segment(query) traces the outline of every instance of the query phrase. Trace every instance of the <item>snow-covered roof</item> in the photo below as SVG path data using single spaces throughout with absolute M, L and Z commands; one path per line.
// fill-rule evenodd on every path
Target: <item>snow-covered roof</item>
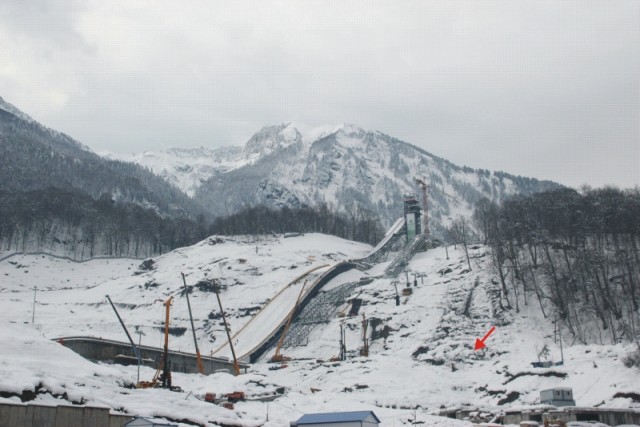
M 379 424 L 380 421 L 373 411 L 356 411 L 352 412 L 345 412 L 323 413 L 307 414 L 303 416 L 295 423 L 297 426 L 309 424 L 330 423 L 350 422 L 357 421 L 363 421 L 371 415 Z

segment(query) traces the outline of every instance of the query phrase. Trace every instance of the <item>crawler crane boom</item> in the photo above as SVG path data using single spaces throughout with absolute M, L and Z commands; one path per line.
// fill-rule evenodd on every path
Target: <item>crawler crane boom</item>
M 283 362 L 289 360 L 283 355 L 279 353 L 283 345 L 286 335 L 291 324 L 296 310 L 297 309 L 307 283 L 307 280 L 305 280 L 296 301 L 294 306 L 289 314 L 284 330 L 280 339 L 277 345 L 276 350 L 274 354 L 270 360 L 272 362 Z
M 183 272 L 181 274 L 183 281 L 188 308 L 193 335 L 194 342 L 196 353 L 196 360 L 198 372 L 201 374 L 204 374 L 204 368 L 202 360 L 197 341 L 194 324 L 190 303 L 189 296 L 189 290 L 187 286 L 185 276 Z

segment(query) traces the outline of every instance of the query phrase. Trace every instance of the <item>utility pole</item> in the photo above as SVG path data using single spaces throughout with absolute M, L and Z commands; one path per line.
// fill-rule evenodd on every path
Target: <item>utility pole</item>
M 554 343 L 557 343 L 559 338 L 560 349 L 561 353 L 561 365 L 565 364 L 564 363 L 563 348 L 562 337 L 560 327 L 558 323 L 558 319 L 557 314 L 554 318 Z
M 140 374 L 141 358 L 138 358 L 137 380 L 136 384 L 138 384 L 140 381 Z M 139 329 L 135 332 L 139 335 L 138 352 L 139 351 L 141 344 L 141 336 L 144 335 L 143 331 Z
M 339 359 L 342 361 L 346 360 L 346 332 L 344 327 L 344 323 L 340 322 L 340 348 Z
M 392 284 L 394 285 L 395 289 L 395 294 L 396 306 L 399 306 L 400 304 L 400 298 L 397 287 L 398 281 L 393 281 Z
M 427 274 L 423 272 L 419 274 L 418 273 L 418 277 L 422 278 L 421 279 L 421 284 L 424 284 L 424 277 L 428 276 L 427 275 Z
M 345 360 L 347 359 L 346 340 L 346 329 L 344 329 L 343 332 L 343 336 L 342 341 L 343 349 L 342 354 L 343 352 L 343 360 Z
M 367 337 L 367 331 L 368 321 L 366 318 L 364 313 L 362 314 L 363 334 L 363 346 L 361 354 L 362 356 L 367 357 L 369 356 L 369 345 Z
M 35 320 L 35 316 L 36 298 L 37 288 L 38 287 L 34 286 L 34 295 L 33 302 L 32 319 L 32 323 L 33 325 Z
M 564 364 L 563 347 L 561 331 L 559 325 L 558 327 L 558 332 L 560 345 L 561 357 L 561 361 L 562 365 Z

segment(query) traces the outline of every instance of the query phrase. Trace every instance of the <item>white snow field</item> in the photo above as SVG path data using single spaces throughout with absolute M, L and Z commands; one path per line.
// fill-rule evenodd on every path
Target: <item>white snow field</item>
M 226 338 L 215 296 L 206 280 L 215 279 L 222 285 L 221 298 L 240 354 L 244 354 L 289 313 L 304 282 L 320 275 L 325 265 L 366 256 L 372 247 L 316 233 L 297 237 L 212 237 L 192 246 L 157 257 L 142 270 L 140 260 L 95 260 L 79 264 L 42 255 L 19 255 L 0 261 L 0 391 L 3 401 L 19 402 L 23 390 L 39 390 L 35 401 L 50 404 L 76 402 L 107 406 L 126 413 L 188 421 L 194 425 L 285 426 L 307 412 L 374 410 L 385 427 L 420 423 L 424 425 L 461 426 L 472 423 L 436 416 L 441 410 L 466 405 L 494 413 L 536 404 L 540 390 L 556 386 L 572 387 L 577 405 L 640 409 L 640 404 L 629 398 L 613 398 L 616 393 L 640 393 L 640 370 L 623 366 L 622 358 L 634 349 L 632 345 L 578 345 L 564 332 L 564 365 L 543 369 L 530 367 L 539 349 L 546 344 L 556 362 L 560 356 L 559 342 L 554 342 L 552 320 L 543 318 L 533 297 L 520 310 L 500 311 L 495 295 L 496 287 L 487 248 L 479 246 L 470 249 L 472 271 L 460 247 L 437 248 L 416 255 L 408 267 L 412 273 L 427 273 L 415 286 L 410 274 L 411 295 L 402 297 L 396 307 L 394 279 L 400 292 L 407 286 L 404 274 L 395 279 L 380 277 L 389 260 L 365 272 L 353 270 L 338 276 L 325 289 L 363 277 L 374 279 L 349 295 L 364 301 L 356 317 L 332 317 L 311 330 L 306 346 L 283 348 L 281 353 L 293 358 L 284 369 L 271 370 L 275 365 L 264 362 L 274 353 L 272 348 L 243 375 L 236 377 L 222 372 L 207 376 L 175 373 L 172 382 L 186 390 L 183 394 L 160 389 L 138 390 L 131 388 L 136 379 L 136 367 L 92 363 L 51 340 L 58 337 L 87 335 L 126 341 L 125 335 L 104 295 L 109 294 L 131 332 L 142 331 L 142 344 L 161 347 L 165 312 L 162 304 L 170 295 L 175 298 L 171 311 L 171 327 L 185 328 L 181 336 L 170 335 L 169 348 L 193 353 L 194 349 L 180 272 L 185 273 L 188 286 L 195 286 L 190 296 L 201 352 L 224 354 Z M 223 393 L 239 390 L 252 397 L 271 392 L 283 386 L 286 393 L 272 402 L 250 401 L 238 402 L 232 411 L 198 400 L 207 392 Z M 362 339 L 362 313 L 369 319 L 370 356 L 359 356 Z M 341 322 L 346 330 L 347 361 L 329 362 L 339 351 L 339 331 Z M 475 337 L 481 338 L 494 325 L 496 330 L 486 341 L 486 350 L 473 351 Z M 140 378 L 150 379 L 155 371 L 143 366 Z M 335 308 L 336 313 L 350 311 L 347 303 Z M 35 286 L 35 321 L 32 325 Z

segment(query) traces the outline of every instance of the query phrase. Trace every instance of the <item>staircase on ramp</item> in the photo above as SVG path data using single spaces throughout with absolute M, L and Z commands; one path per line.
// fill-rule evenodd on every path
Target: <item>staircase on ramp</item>
M 358 281 L 344 284 L 326 292 L 319 293 L 301 312 L 292 324 L 285 339 L 283 347 L 292 347 L 304 345 L 308 344 L 308 336 L 312 329 L 319 324 L 328 322 L 339 306 L 343 304 L 349 295 L 358 287 L 368 282 L 366 281 Z
M 385 277 L 396 277 L 408 264 L 415 254 L 417 252 L 425 246 L 425 234 L 417 234 L 413 240 L 402 249 L 388 266 L 385 270 Z

